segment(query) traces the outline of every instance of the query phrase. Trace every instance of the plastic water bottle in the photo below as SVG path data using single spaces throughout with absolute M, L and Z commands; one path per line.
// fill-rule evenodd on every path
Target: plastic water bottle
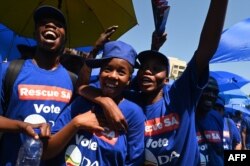
M 31 137 L 27 136 L 27 138 L 19 150 L 18 156 L 16 164 L 16 166 L 39 166 L 42 154 L 43 148 L 43 144 L 39 139 L 37 140 Z M 35 129 L 36 133 L 38 133 L 40 132 Z

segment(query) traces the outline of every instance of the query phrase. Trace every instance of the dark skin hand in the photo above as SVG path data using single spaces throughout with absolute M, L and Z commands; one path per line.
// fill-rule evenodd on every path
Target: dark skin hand
M 164 34 L 160 35 L 155 32 L 153 32 L 152 35 L 151 50 L 159 51 L 159 50 L 163 44 L 164 44 L 167 39 L 167 33 L 162 33 Z
M 46 123 L 36 124 L 32 124 L 17 120 L 15 120 L 7 118 L 0 116 L 0 131 L 3 132 L 11 132 L 16 133 L 20 132 L 32 137 L 36 139 L 39 139 L 39 137 L 43 138 L 47 138 L 50 137 L 50 125 Z M 39 136 L 34 130 L 34 128 L 39 128 L 41 132 L 40 132 Z

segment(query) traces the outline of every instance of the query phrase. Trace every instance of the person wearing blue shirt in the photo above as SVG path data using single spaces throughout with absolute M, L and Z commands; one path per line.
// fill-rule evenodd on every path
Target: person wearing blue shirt
M 224 113 L 225 109 L 224 107 L 225 103 L 224 99 L 219 96 L 216 101 L 215 106 L 214 104 L 214 109 L 218 111 L 224 118 L 223 119 L 224 123 L 223 132 L 223 144 L 224 150 L 241 150 L 242 146 L 241 141 L 241 136 L 239 131 L 236 126 L 234 122 L 231 118 L 227 117 L 225 117 Z
M 248 115 L 244 117 L 241 124 L 242 132 L 242 140 L 243 150 L 250 150 L 250 116 Z
M 217 81 L 212 77 L 209 77 L 209 79 L 208 83 L 206 87 L 203 91 L 199 100 L 196 111 L 196 125 L 197 139 L 199 147 L 200 153 L 200 165 L 206 165 L 211 166 L 215 165 L 222 166 L 224 165 L 223 138 L 223 116 L 217 111 L 213 109 L 215 103 L 218 96 L 219 90 Z
M 103 51 L 103 55 L 101 59 L 86 60 L 86 63 L 89 67 L 94 68 L 100 67 L 99 81 L 100 83 L 100 91 L 103 97 L 108 97 L 113 99 L 118 106 L 126 120 L 127 124 L 127 131 L 119 130 L 115 130 L 110 121 L 113 120 L 105 118 L 104 112 L 101 106 L 92 102 L 81 96 L 75 99 L 72 103 L 59 117 L 56 122 L 55 126 L 52 129 L 53 134 L 44 148 L 43 159 L 47 160 L 56 157 L 50 161 L 53 165 L 73 165 L 75 164 L 84 166 L 87 165 L 100 165 L 104 166 L 115 165 L 132 165 L 137 166 L 142 164 L 144 160 L 144 127 L 145 117 L 141 108 L 136 104 L 128 100 L 123 97 L 123 92 L 128 86 L 133 72 L 133 68 L 137 54 L 131 46 L 121 41 L 113 41 L 105 43 Z
M 33 12 L 34 28 L 34 37 L 37 41 L 37 46 L 32 59 L 25 60 L 11 90 L 11 94 L 8 101 L 11 101 L 6 104 L 6 95 L 4 85 L 2 85 L 1 94 L 1 101 L 2 109 L 4 109 L 4 116 L 8 118 L 22 121 L 33 124 L 44 123 L 49 123 L 52 127 L 60 112 L 70 103 L 73 92 L 73 84 L 68 72 L 59 62 L 59 58 L 63 52 L 66 42 L 67 31 L 66 24 L 66 19 L 61 11 L 51 6 L 41 6 Z M 25 139 L 21 133 L 4 133 L 0 146 L 0 165 L 15 165 L 19 148 Z M 2 82 L 5 82 L 7 70 L 10 63 L 2 63 Z
M 196 139 L 195 122 L 195 109 L 204 86 L 207 84 L 209 61 L 216 51 L 222 30 L 228 1 L 224 0 L 219 1 L 215 0 L 211 0 L 211 2 L 208 13 L 201 35 L 199 45 L 182 76 L 174 82 L 172 86 L 168 86 L 168 79 L 169 65 L 168 58 L 163 54 L 159 52 L 151 50 L 142 51 L 137 58 L 139 68 L 135 82 L 138 86 L 126 96 L 142 106 L 147 119 L 145 125 L 145 165 L 198 165 L 199 155 L 198 144 Z M 90 96 L 87 92 L 89 91 L 80 88 L 79 93 L 93 101 L 100 103 L 101 99 L 94 96 Z M 103 103 L 107 103 L 109 106 L 107 99 L 103 99 Z M 110 109 L 114 110 L 118 107 L 114 106 Z

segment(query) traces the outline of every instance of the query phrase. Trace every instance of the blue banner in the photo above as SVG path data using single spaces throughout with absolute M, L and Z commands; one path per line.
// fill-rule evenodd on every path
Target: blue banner
M 170 8 L 170 6 L 168 6 L 168 1 L 166 0 L 151 0 L 153 12 L 155 26 L 155 30 L 158 34 L 162 35 L 165 31 L 165 28 L 169 12 Z
M 211 63 L 216 63 L 233 62 L 246 61 L 250 61 L 250 18 L 248 18 L 236 24 L 223 32 L 221 38 L 218 49 L 217 50 L 214 56 L 210 62 Z

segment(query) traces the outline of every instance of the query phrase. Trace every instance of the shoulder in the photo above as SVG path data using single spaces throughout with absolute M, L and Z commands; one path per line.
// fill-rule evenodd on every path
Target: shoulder
M 123 108 L 127 110 L 131 110 L 131 113 L 133 109 L 134 110 L 142 111 L 142 108 L 136 103 L 130 100 L 126 99 L 124 99 L 119 105 L 119 107 Z
M 125 99 L 118 105 L 119 107 L 122 111 L 127 120 L 132 119 L 133 119 L 137 121 L 144 121 L 145 116 L 143 111 L 141 107 L 137 104 L 129 100 Z

